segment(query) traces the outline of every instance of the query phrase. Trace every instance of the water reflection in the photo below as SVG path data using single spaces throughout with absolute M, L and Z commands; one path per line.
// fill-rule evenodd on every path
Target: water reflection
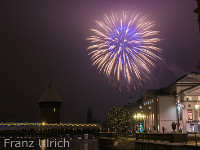
M 69 148 L 66 148 L 66 150 L 101 150 L 98 146 L 98 140 L 96 139 L 91 139 L 87 140 L 72 140 L 68 143 L 71 143 L 69 144 Z
M 88 143 L 84 143 L 83 148 L 83 150 L 90 150 L 87 148 L 89 148 L 88 144 L 89 145 Z
M 41 150 L 46 150 L 46 146 L 44 138 L 42 141 L 41 139 L 39 144 L 41 148 Z

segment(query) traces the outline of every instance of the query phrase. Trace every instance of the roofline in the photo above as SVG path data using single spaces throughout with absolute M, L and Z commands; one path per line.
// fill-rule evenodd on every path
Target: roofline
M 161 97 L 174 97 L 176 95 L 170 95 L 172 94 L 168 95 L 167 94 L 165 95 L 156 95 L 155 97 L 147 99 L 148 100 L 142 99 L 145 100 L 141 102 L 149 101 L 151 99 L 155 99 Z
M 197 85 L 190 87 L 184 90 L 182 90 L 176 95 L 184 93 L 185 92 L 190 91 L 195 88 L 199 86 L 200 86 L 200 84 L 197 84 Z
M 195 73 L 195 74 L 199 74 L 200 76 L 200 73 L 196 72 L 192 71 L 194 72 L 191 72 L 182 76 L 177 79 L 172 83 L 165 88 L 169 88 L 169 87 L 174 85 L 180 80 L 187 76 L 187 75 Z

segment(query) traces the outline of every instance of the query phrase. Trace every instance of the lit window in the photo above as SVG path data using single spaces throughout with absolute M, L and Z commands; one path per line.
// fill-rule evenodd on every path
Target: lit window
M 200 101 L 200 96 L 198 96 L 198 100 Z
M 148 103 L 149 105 L 149 102 Z
M 54 113 L 56 111 L 55 107 L 54 109 Z
M 154 120 L 154 113 L 153 115 L 153 122 Z
M 188 110 L 188 120 L 193 120 L 193 114 L 192 110 Z
M 152 101 L 153 103 L 153 100 Z
M 186 100 L 192 100 L 192 96 L 186 96 Z

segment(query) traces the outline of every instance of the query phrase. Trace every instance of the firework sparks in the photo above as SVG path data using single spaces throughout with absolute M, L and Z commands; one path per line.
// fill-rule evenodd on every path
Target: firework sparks
M 95 29 L 90 30 L 95 34 L 86 39 L 91 42 L 91 46 L 87 47 L 90 51 L 91 59 L 99 71 L 105 73 L 108 78 L 114 77 L 117 81 L 117 82 L 126 81 L 127 85 L 135 82 L 135 79 L 139 80 L 143 80 L 144 74 L 149 74 L 151 73 L 150 69 L 152 66 L 155 67 L 155 60 L 162 59 L 155 54 L 159 53 L 162 50 L 154 45 L 161 39 L 154 37 L 160 32 L 152 30 L 155 25 L 155 23 L 151 21 L 147 21 L 147 17 L 143 16 L 141 18 L 139 14 L 129 16 L 126 11 L 121 14 L 114 13 L 112 12 L 110 17 L 105 14 L 105 17 L 103 21 L 96 21 L 99 27 L 99 30 Z

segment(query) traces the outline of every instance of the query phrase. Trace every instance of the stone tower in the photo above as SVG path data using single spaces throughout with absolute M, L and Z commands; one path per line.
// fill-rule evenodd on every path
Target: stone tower
M 54 88 L 52 86 L 50 82 L 49 84 L 43 95 L 40 99 L 39 101 L 40 113 L 40 122 L 49 123 L 60 123 L 60 114 L 61 100 Z

